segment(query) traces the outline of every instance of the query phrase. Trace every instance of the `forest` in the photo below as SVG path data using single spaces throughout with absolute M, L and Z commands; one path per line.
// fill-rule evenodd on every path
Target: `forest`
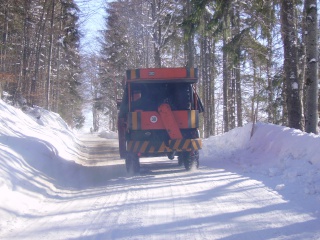
M 318 23 L 317 0 L 160 0 L 128 0 L 106 1 L 104 25 L 97 43 L 101 47 L 98 52 L 84 52 L 79 45 L 81 34 L 78 17 L 81 13 L 75 0 L 1 0 L 0 11 L 0 94 L 14 104 L 22 107 L 37 105 L 58 113 L 73 127 L 82 127 L 84 120 L 82 111 L 84 104 L 89 104 L 92 108 L 94 132 L 105 126 L 112 131 L 117 131 L 117 99 L 122 97 L 124 76 L 127 69 L 163 67 L 197 67 L 199 71 L 199 82 L 197 87 L 205 107 L 205 111 L 201 120 L 201 131 L 203 138 L 219 134 L 248 123 L 257 121 L 286 126 L 317 134 L 319 117 L 318 42 Z
M 81 82 L 81 55 L 79 47 L 80 35 L 78 21 L 79 9 L 73 0 L 0 0 L 0 86 L 0 92 L 1 98 L 23 109 L 28 107 L 39 106 L 60 114 L 68 123 L 72 127 L 79 127 L 83 124 L 84 118 L 82 111 L 82 107 L 83 99 L 80 88 Z

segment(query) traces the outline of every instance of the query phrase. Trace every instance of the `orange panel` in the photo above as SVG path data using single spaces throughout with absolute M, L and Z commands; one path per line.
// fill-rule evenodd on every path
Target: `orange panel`
M 134 112 L 131 112 L 128 118 L 129 128 L 136 130 L 149 130 L 166 129 L 165 125 L 159 113 L 155 111 L 138 111 Z M 178 128 L 182 129 L 195 128 L 199 127 L 198 118 L 198 111 L 191 110 L 182 110 L 178 111 L 171 111 L 178 127 Z
M 177 123 L 180 129 L 181 128 L 188 128 L 188 111 L 173 111 L 173 114 Z
M 140 69 L 140 78 L 143 79 L 168 79 L 181 78 L 185 78 L 187 77 L 187 73 L 186 68 L 153 68 L 149 69 Z
M 164 125 L 160 116 L 158 112 L 153 111 L 150 111 L 146 112 L 141 112 L 141 130 L 148 130 L 165 129 L 165 125 Z M 180 129 L 182 128 L 183 129 L 190 128 L 189 126 L 188 115 L 188 111 L 172 111 L 174 117 L 177 124 Z
M 145 68 L 143 69 L 134 69 L 128 70 L 126 71 L 127 77 L 127 82 L 133 82 L 131 83 L 140 82 L 157 82 L 161 81 L 176 82 L 174 81 L 183 82 L 196 83 L 198 80 L 197 68 Z
M 176 121 L 172 112 L 169 104 L 164 103 L 159 106 L 158 111 L 159 113 L 163 123 L 170 137 L 170 139 L 182 139 L 182 135 L 178 125 Z
M 164 125 L 158 112 L 153 111 L 149 111 L 147 112 L 141 112 L 141 130 L 152 130 L 161 129 L 165 129 Z

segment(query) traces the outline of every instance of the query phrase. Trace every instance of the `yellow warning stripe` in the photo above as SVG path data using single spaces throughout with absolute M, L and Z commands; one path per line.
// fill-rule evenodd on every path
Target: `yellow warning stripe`
M 127 145 L 127 149 L 132 149 L 132 147 L 133 141 L 129 141 Z
M 198 128 L 199 126 L 199 112 L 196 110 L 190 110 L 192 111 L 188 111 L 188 128 Z
M 177 139 L 174 144 L 173 147 L 173 149 L 178 149 L 179 146 L 181 142 L 181 139 Z
M 134 130 L 136 130 L 138 127 L 138 113 L 136 112 L 132 112 L 131 114 L 132 128 Z
M 201 139 L 179 139 L 175 140 L 169 140 L 169 143 L 161 142 L 139 141 L 128 141 L 127 144 L 127 151 L 131 152 L 150 153 L 159 153 L 177 151 L 184 151 L 197 150 L 201 149 L 202 145 L 202 143 Z
M 193 78 L 194 78 L 195 74 L 194 73 L 194 68 L 190 68 L 190 77 Z
M 194 141 L 191 142 L 193 148 L 196 149 L 198 148 L 196 142 Z
M 182 149 L 188 149 L 190 143 L 190 139 L 187 139 L 183 145 Z
M 145 152 L 147 147 L 149 143 L 148 141 L 144 141 L 141 147 L 140 152 Z
M 196 113 L 195 115 L 196 112 L 195 111 L 191 111 L 191 120 L 190 118 L 191 122 L 191 126 L 192 128 L 196 128 L 197 127 L 196 124 Z
M 135 79 L 136 77 L 136 70 L 134 69 L 135 70 L 131 70 L 131 79 Z
M 138 140 L 137 142 L 135 142 L 133 150 L 133 152 L 139 152 L 136 150 L 138 150 L 140 143 Z
M 154 153 L 155 151 L 155 150 L 154 146 L 152 146 L 149 151 L 150 153 Z
M 163 142 L 160 147 L 158 151 L 160 152 L 164 152 L 164 151 L 166 147 L 164 143 L 165 142 Z

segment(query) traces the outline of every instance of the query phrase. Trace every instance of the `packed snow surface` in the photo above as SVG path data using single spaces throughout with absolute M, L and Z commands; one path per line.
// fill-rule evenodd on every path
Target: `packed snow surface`
M 57 114 L 39 108 L 27 109 L 23 112 L 0 101 L 0 239 L 193 239 L 282 239 L 320 239 L 320 140 L 319 136 L 280 126 L 259 123 L 254 126 L 250 124 L 221 135 L 208 138 L 203 141 L 203 148 L 200 152 L 200 169 L 187 172 L 174 161 L 163 158 L 142 158 L 141 176 L 128 176 L 125 171 L 124 161 L 101 152 L 101 147 L 95 147 L 97 143 L 116 144 L 115 134 L 107 132 L 83 135 L 73 132 Z M 96 154 L 93 162 L 82 153 L 83 149 L 92 150 L 91 154 Z M 101 156 L 108 161 L 98 160 Z M 84 146 L 82 141 L 90 144 Z

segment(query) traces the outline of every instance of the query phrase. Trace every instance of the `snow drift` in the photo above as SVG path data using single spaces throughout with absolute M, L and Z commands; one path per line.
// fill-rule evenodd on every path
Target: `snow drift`
M 39 108 L 28 109 L 24 112 L 9 105 L 0 100 L 0 200 L 0 229 L 6 229 L 7 220 L 15 216 L 23 216 L 26 210 L 43 203 L 43 199 L 59 199 L 61 193 L 75 186 L 85 185 L 92 176 L 86 176 L 95 173 L 88 171 L 84 171 L 85 167 L 77 163 L 78 149 L 79 143 L 76 135 L 65 123 L 58 114 Z M 200 165 L 209 168 L 222 168 L 237 172 L 249 178 L 255 177 L 260 181 L 277 191 L 283 196 L 290 194 L 288 198 L 299 198 L 298 202 L 302 204 L 309 202 L 313 211 L 316 215 L 320 198 L 320 137 L 312 134 L 307 134 L 297 130 L 270 124 L 257 123 L 254 128 L 254 133 L 251 138 L 252 124 L 243 127 L 234 129 L 225 134 L 204 139 L 200 160 Z M 114 138 L 116 134 L 103 132 L 100 137 Z
M 76 136 L 59 115 L 38 107 L 28 109 L 24 112 L 0 101 L 0 155 L 1 159 L 0 180 L 0 188 L 5 188 L 16 191 L 18 185 L 39 185 L 35 182 L 40 176 L 54 186 L 61 185 L 72 180 L 72 175 L 81 168 L 76 162 L 78 141 Z M 254 128 L 254 133 L 251 138 L 252 124 L 243 127 L 234 129 L 225 134 L 205 139 L 200 164 L 210 166 L 220 162 L 220 166 L 230 163 L 245 172 L 254 172 L 270 176 L 280 176 L 291 180 L 298 178 L 303 181 L 306 193 L 313 194 L 320 193 L 320 179 L 319 175 L 320 161 L 320 137 L 313 134 L 307 134 L 298 130 L 270 124 L 257 123 Z M 102 132 L 99 136 L 107 138 L 114 138 L 116 134 Z M 28 190 L 38 191 L 37 187 Z
M 312 134 L 308 134 L 299 130 L 293 129 L 286 127 L 270 124 L 259 123 L 254 126 L 254 131 L 251 138 L 252 124 L 249 124 L 241 128 L 237 128 L 219 136 L 214 136 L 204 140 L 204 144 L 203 153 L 205 157 L 205 164 L 212 165 L 211 160 L 220 162 L 220 166 L 229 166 L 230 162 L 239 170 L 243 172 L 252 172 L 257 173 L 271 177 L 280 176 L 282 180 L 293 183 L 297 181 L 303 185 L 303 190 L 308 194 L 320 194 L 320 136 Z

